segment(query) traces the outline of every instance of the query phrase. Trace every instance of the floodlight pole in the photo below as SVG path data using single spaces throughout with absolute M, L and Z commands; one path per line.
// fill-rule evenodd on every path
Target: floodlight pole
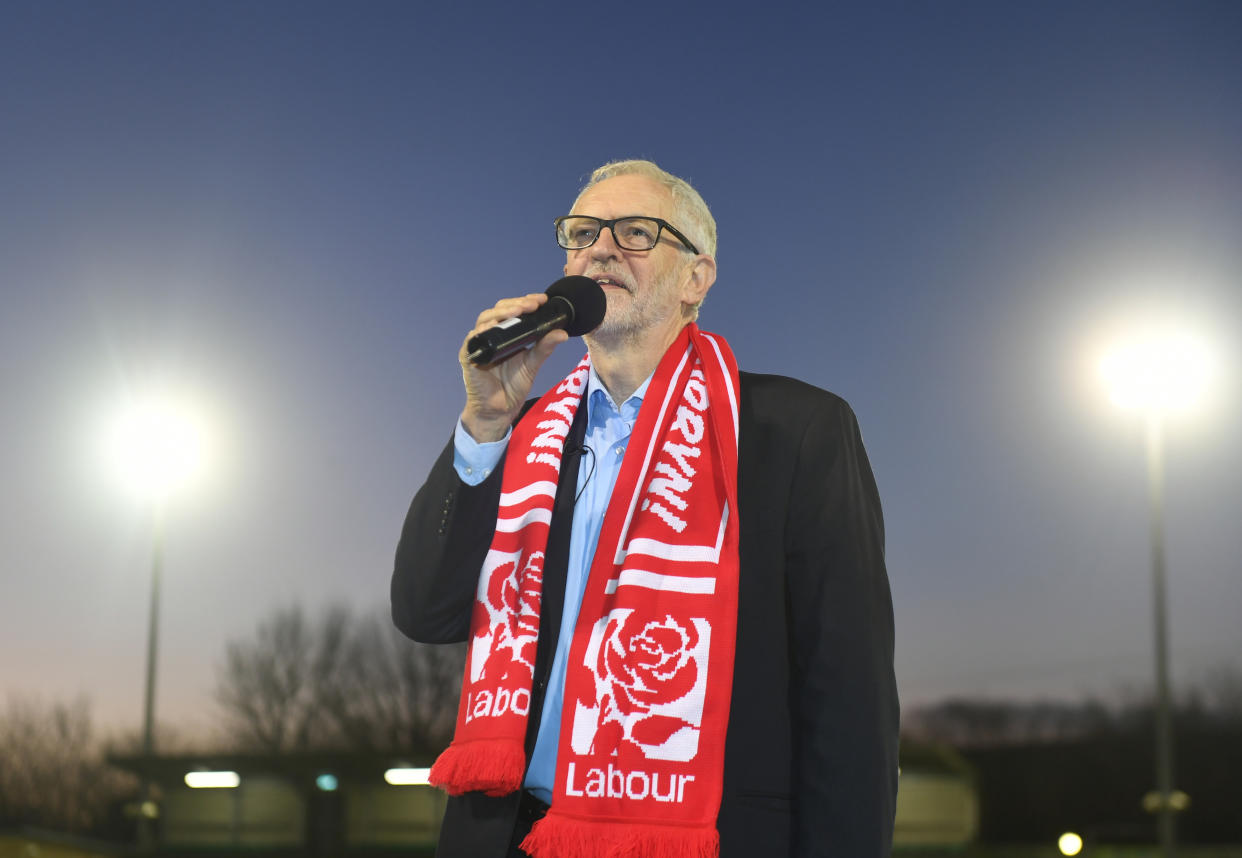
M 1161 855 L 1165 858 L 1173 858 L 1175 849 L 1175 821 L 1172 803 L 1173 757 L 1169 670 L 1164 525 L 1164 460 L 1163 427 L 1159 410 L 1152 407 L 1147 416 L 1147 455 L 1154 620 L 1155 690 L 1155 743 L 1156 785 L 1160 802 L 1157 814 L 1157 829 Z
M 155 752 L 155 696 L 158 650 L 159 610 L 164 548 L 164 505 L 162 500 L 157 500 L 154 507 L 153 520 L 153 538 L 151 590 L 149 610 L 142 751 L 147 771 L 144 775 L 139 802 L 139 842 L 142 852 L 153 852 L 155 848 L 155 820 L 149 811 L 154 801 L 152 780 L 150 769 Z

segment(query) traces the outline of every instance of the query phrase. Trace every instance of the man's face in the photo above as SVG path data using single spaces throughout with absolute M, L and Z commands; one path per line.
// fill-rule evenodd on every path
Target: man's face
M 632 251 L 619 248 L 610 229 L 604 229 L 592 246 L 579 250 L 568 250 L 565 275 L 583 275 L 594 278 L 603 287 L 607 301 L 605 321 L 590 336 L 591 340 L 609 344 L 638 339 L 657 331 L 665 332 L 669 343 L 685 323 L 682 307 L 689 265 L 695 259 L 674 236 L 664 230 L 656 247 L 648 251 Z M 654 180 L 638 175 L 622 175 L 605 180 L 589 188 L 576 203 L 571 213 L 607 219 L 636 215 L 660 217 L 679 227 L 673 215 L 673 201 L 668 191 Z

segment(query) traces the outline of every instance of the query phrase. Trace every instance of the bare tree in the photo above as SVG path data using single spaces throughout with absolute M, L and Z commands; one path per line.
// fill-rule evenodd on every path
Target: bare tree
M 962 748 L 1011 745 L 1078 740 L 1105 735 L 1130 734 L 1152 730 L 1155 703 L 1150 689 L 1125 685 L 1114 693 L 1111 705 L 1093 698 L 1077 701 L 1026 701 L 956 698 L 914 708 L 903 715 L 903 730 L 910 738 L 943 742 Z M 1236 728 L 1242 724 L 1242 667 L 1232 661 L 1216 665 L 1196 681 L 1184 683 L 1174 704 L 1174 723 L 1180 728 L 1216 727 Z
M 1219 720 L 1236 724 L 1242 723 L 1242 661 L 1235 662 L 1223 662 L 1210 669 L 1204 679 L 1202 685 L 1208 708 Z
M 254 639 L 230 642 L 218 679 L 217 698 L 229 719 L 234 745 L 271 751 L 319 749 L 432 749 L 444 746 L 451 735 L 464 660 L 464 647 L 433 647 L 409 642 L 394 629 L 385 611 L 354 617 L 345 606 L 331 606 L 318 621 L 310 621 L 300 607 L 281 609 L 260 624 Z
M 85 699 L 47 704 L 38 701 L 10 698 L 0 721 L 0 821 L 32 825 L 69 832 L 87 832 L 102 824 L 112 805 L 136 788 L 136 780 L 106 765 L 103 746 L 95 735 L 88 705 Z
M 347 649 L 345 667 L 324 703 L 337 721 L 341 732 L 353 747 L 432 749 L 444 746 L 451 737 L 464 664 L 464 647 L 430 646 L 411 642 L 395 629 L 385 613 L 383 617 L 373 616 L 358 625 Z
M 229 642 L 217 689 L 217 698 L 230 718 L 233 736 L 244 747 L 273 751 L 307 748 L 321 742 L 325 731 L 324 720 L 317 704 L 317 692 L 339 663 L 343 655 L 348 613 L 342 608 L 329 609 L 318 624 L 311 622 L 299 606 L 279 610 L 259 624 L 255 637 L 250 640 Z

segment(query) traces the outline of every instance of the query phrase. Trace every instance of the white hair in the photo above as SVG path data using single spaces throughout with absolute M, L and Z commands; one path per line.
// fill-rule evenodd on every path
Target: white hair
M 604 180 L 623 175 L 641 175 L 656 181 L 669 191 L 674 203 L 674 226 L 688 237 L 701 253 L 715 258 L 717 241 L 716 223 L 707 205 L 697 190 L 686 181 L 662 169 L 652 161 L 634 159 L 609 162 L 593 171 L 588 182 L 579 192 L 578 199 L 589 189 Z

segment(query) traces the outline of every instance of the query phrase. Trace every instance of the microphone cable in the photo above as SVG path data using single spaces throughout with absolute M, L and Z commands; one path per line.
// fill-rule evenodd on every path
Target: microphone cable
M 579 444 L 571 447 L 567 446 L 565 450 L 567 454 L 575 454 L 579 456 L 584 452 L 591 454 L 591 461 L 587 476 L 579 488 L 574 500 L 575 506 L 582 494 L 592 478 L 596 467 L 596 456 L 594 451 L 589 445 L 583 444 Z

